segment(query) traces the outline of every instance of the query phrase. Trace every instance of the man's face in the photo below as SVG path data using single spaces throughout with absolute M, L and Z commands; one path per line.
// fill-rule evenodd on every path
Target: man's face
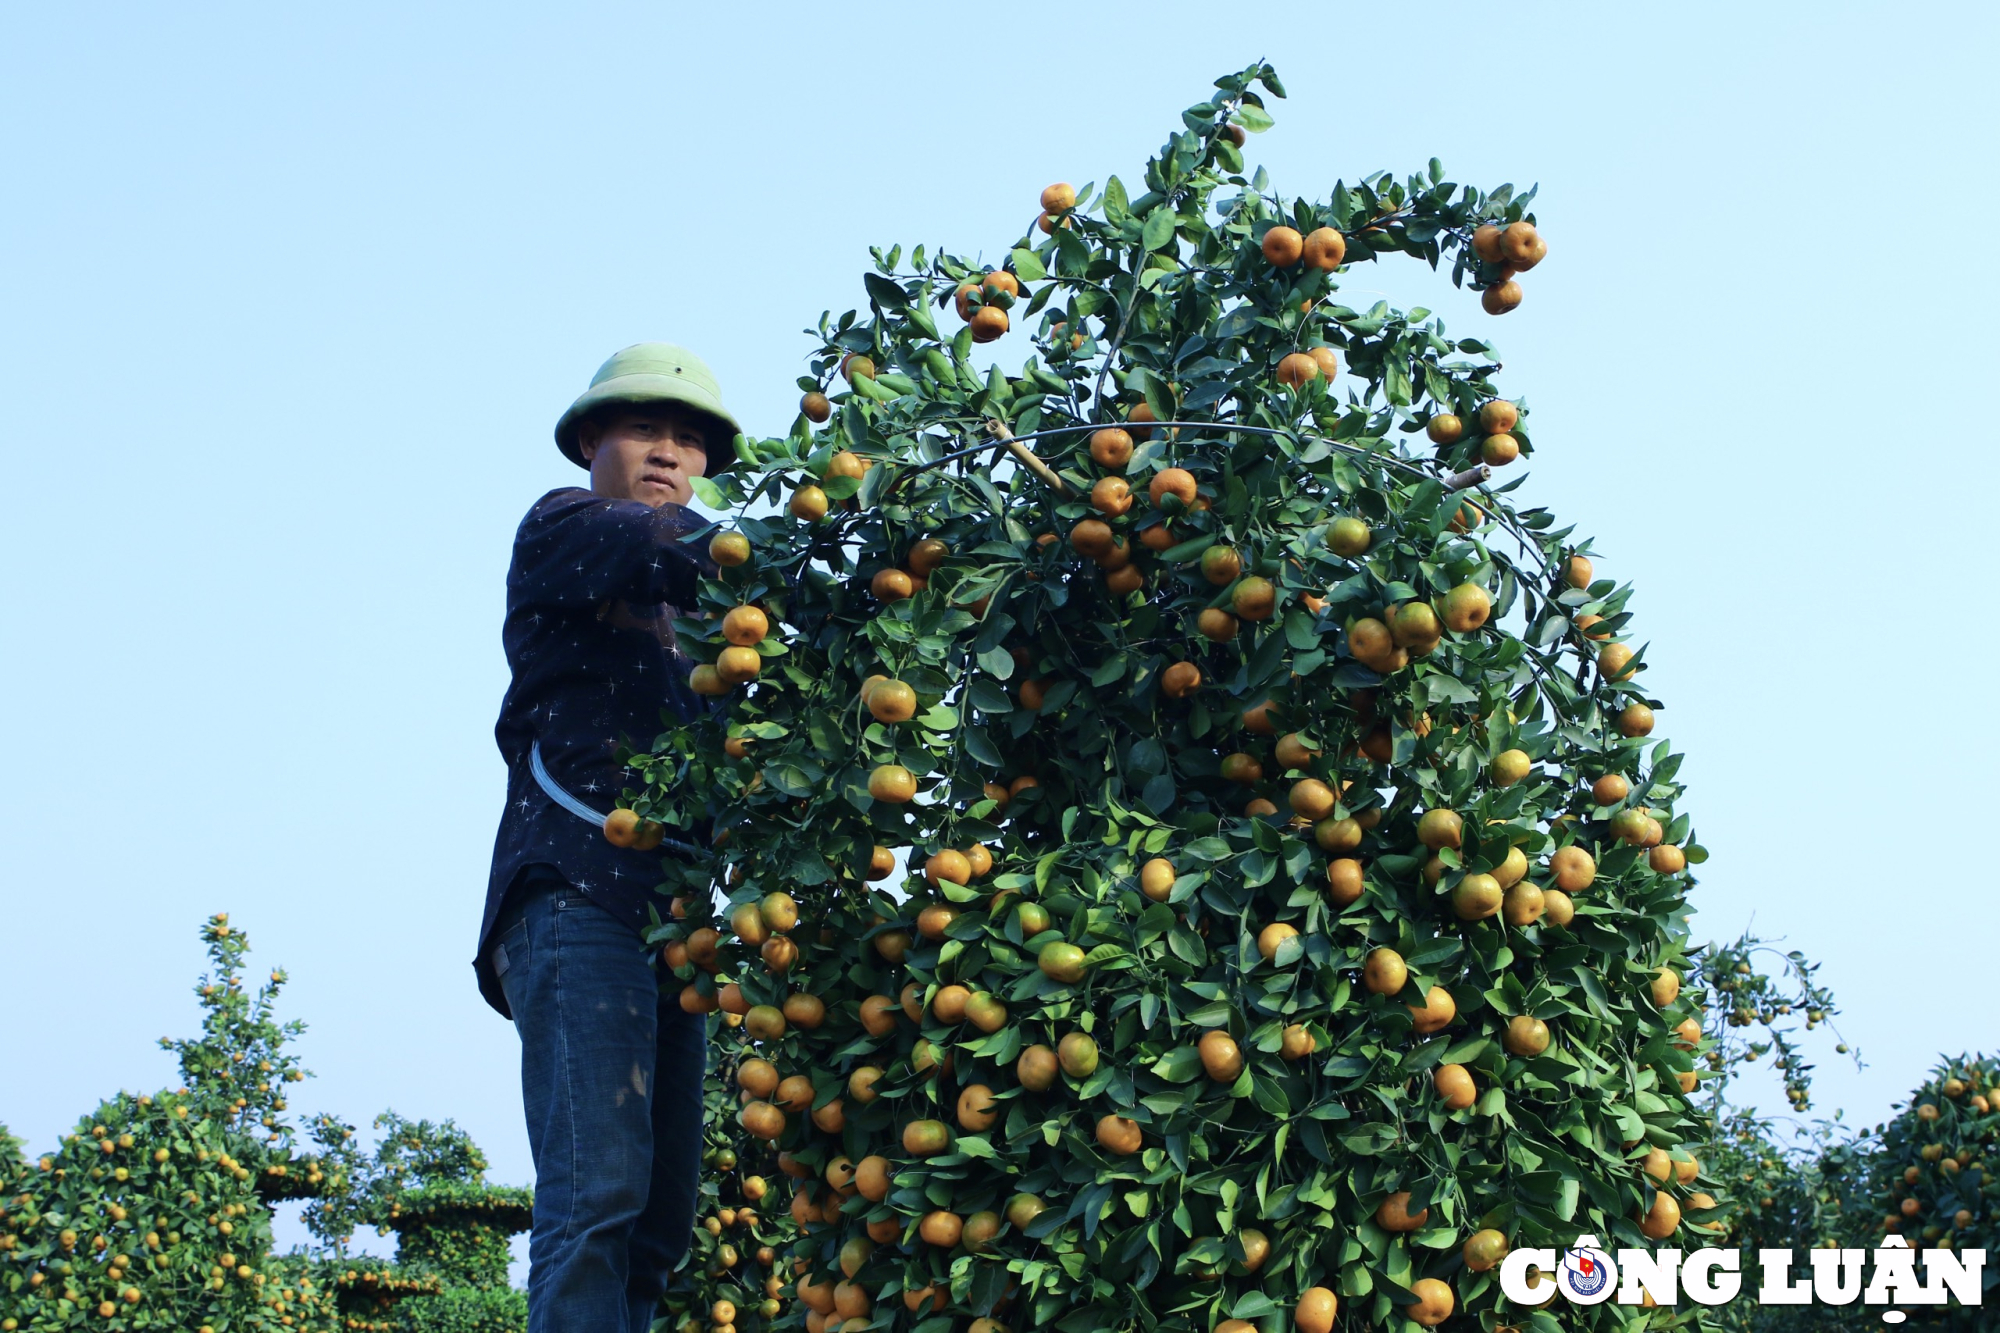
M 605 497 L 636 500 L 655 508 L 669 502 L 686 505 L 692 497 L 691 479 L 704 475 L 707 461 L 707 444 L 703 427 L 696 418 L 670 407 L 631 407 L 605 417 L 594 436 L 588 429 L 579 440 L 580 451 L 590 465 L 592 491 Z

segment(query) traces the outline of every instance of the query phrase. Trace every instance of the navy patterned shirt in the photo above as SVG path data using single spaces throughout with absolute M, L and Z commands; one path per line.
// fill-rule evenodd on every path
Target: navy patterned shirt
M 501 1014 L 511 1017 L 488 958 L 489 935 L 509 890 L 530 865 L 552 866 L 569 883 L 638 932 L 644 930 L 662 853 L 615 848 L 596 827 L 554 803 L 535 781 L 528 762 L 532 742 L 539 740 L 544 763 L 554 781 L 591 808 L 607 813 L 638 779 L 614 758 L 620 742 L 643 751 L 666 726 L 695 716 L 708 706 L 687 684 L 691 663 L 679 652 L 670 620 L 693 603 L 699 579 L 716 573 L 704 542 L 684 540 L 709 522 L 677 503 L 653 507 L 572 487 L 551 491 L 534 504 L 517 530 L 508 577 L 503 642 L 512 677 L 494 734 L 508 769 L 507 801 L 498 830 L 474 966 L 482 994 Z M 684 840 L 707 839 L 708 829 L 679 832 Z

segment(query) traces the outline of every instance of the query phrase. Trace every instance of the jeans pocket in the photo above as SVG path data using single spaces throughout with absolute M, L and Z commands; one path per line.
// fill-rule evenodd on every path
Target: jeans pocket
M 493 972 L 496 978 L 504 978 L 512 970 L 527 967 L 530 961 L 530 945 L 527 919 L 521 916 L 496 935 L 490 953 Z

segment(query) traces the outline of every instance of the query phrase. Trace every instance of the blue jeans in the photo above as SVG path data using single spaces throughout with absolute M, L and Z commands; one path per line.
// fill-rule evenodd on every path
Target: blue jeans
M 549 870 L 537 865 L 512 890 L 493 932 L 493 963 L 522 1041 L 522 1089 L 536 1178 L 528 1289 L 529 1333 L 646 1333 L 672 1271 L 691 1248 L 701 1151 L 707 1019 L 681 1010 L 677 988 L 662 988 L 639 936 Z

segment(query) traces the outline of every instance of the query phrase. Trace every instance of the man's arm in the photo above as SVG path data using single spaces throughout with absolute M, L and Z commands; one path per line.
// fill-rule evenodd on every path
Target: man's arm
M 640 606 L 665 602 L 683 610 L 693 607 L 698 581 L 715 570 L 705 552 L 681 539 L 707 522 L 691 510 L 671 502 L 656 509 L 636 501 L 609 499 L 576 487 L 547 496 L 525 518 L 516 536 L 509 588 L 527 601 L 551 605 L 587 606 L 618 598 Z

